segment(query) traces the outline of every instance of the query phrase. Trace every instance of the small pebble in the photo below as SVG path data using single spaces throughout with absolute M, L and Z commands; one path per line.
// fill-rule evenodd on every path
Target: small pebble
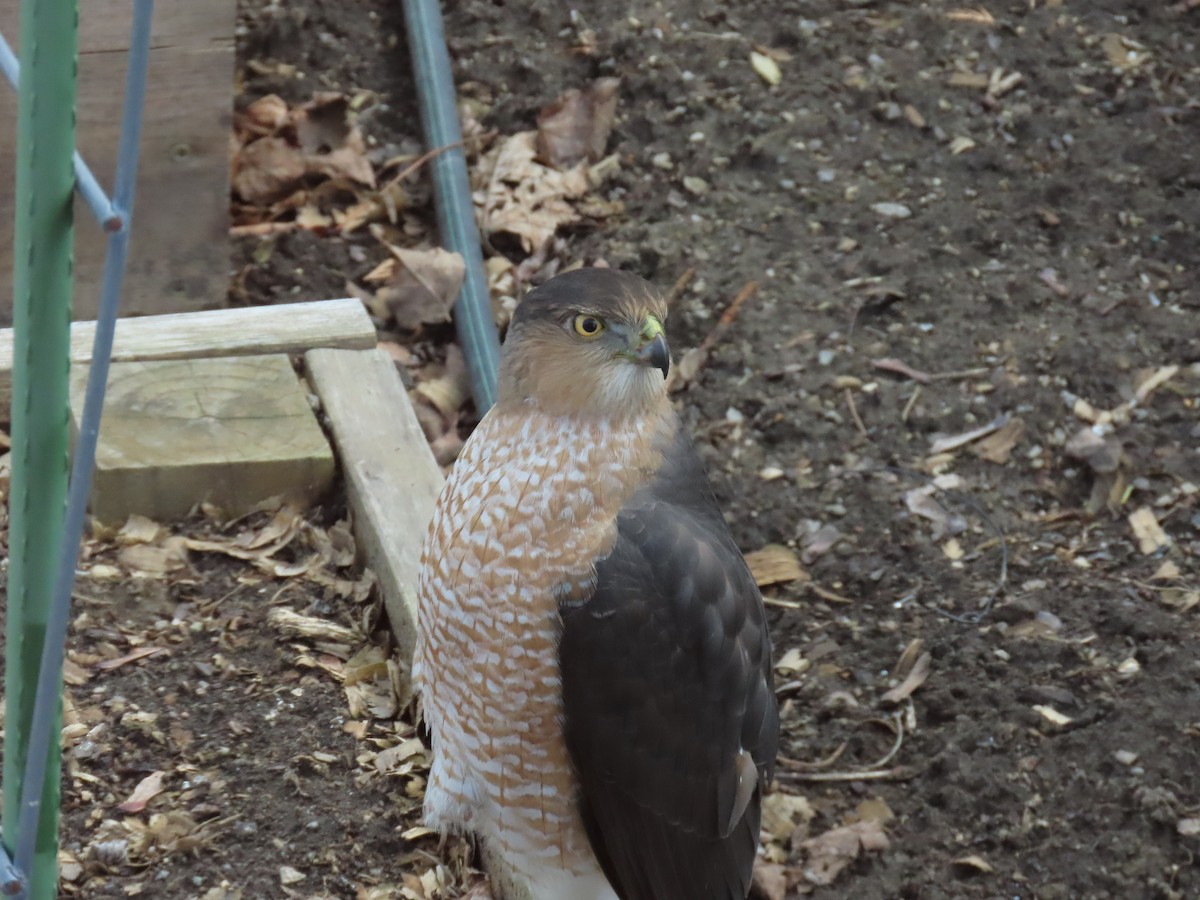
M 903 204 L 891 202 L 880 202 L 871 205 L 871 209 L 879 215 L 887 218 L 900 219 L 906 219 L 911 218 L 913 214 L 911 209 L 907 206 Z
M 1126 750 L 1119 750 L 1114 753 L 1114 759 L 1119 763 L 1126 766 L 1131 766 L 1138 760 L 1138 754 L 1134 752 Z

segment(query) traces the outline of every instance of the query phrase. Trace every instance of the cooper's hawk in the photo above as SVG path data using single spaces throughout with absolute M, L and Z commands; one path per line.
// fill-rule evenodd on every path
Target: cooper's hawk
M 426 821 L 437 828 L 476 834 L 499 900 L 739 900 L 747 895 L 758 840 L 761 794 L 771 775 L 779 734 L 762 598 L 715 501 L 700 462 L 666 395 L 669 352 L 663 332 L 666 304 L 639 278 L 608 269 L 582 269 L 558 276 L 524 297 L 512 320 L 503 351 L 498 401 L 476 428 L 443 489 L 425 546 L 419 586 L 419 637 L 414 667 L 435 752 L 425 802 Z

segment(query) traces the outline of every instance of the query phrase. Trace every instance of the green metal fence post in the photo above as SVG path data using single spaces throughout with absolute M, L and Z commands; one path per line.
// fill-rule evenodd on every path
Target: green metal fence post
M 8 593 L 5 673 L 6 715 L 3 822 L 6 847 L 15 847 L 25 749 L 60 546 L 67 484 L 69 437 L 68 388 L 71 293 L 73 172 L 77 58 L 77 0 L 21 0 L 20 51 L 24 62 L 19 92 L 14 253 L 14 358 L 12 420 L 13 447 L 10 504 Z M 56 896 L 60 747 L 56 739 L 50 746 L 42 792 L 43 813 L 36 838 L 36 858 L 28 877 L 28 900 L 48 900 Z

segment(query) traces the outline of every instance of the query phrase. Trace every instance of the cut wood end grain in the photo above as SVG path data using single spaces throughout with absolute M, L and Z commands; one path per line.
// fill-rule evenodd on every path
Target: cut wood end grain
M 183 517 L 197 502 L 208 502 L 235 516 L 276 495 L 307 504 L 330 488 L 334 473 L 333 455 L 308 402 L 306 393 L 286 355 L 274 355 L 206 359 L 113 363 L 97 452 L 92 498 L 92 515 L 105 523 L 119 523 L 135 513 L 163 522 Z M 72 370 L 72 420 L 77 429 L 81 416 L 88 369 L 80 366 Z

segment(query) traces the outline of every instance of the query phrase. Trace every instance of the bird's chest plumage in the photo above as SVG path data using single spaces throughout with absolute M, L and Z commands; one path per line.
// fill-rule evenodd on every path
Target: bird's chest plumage
M 574 593 L 586 597 L 595 574 L 594 563 L 607 552 L 616 536 L 616 514 L 653 464 L 661 418 L 613 432 L 610 422 L 573 422 L 523 409 L 518 416 L 493 410 L 476 429 L 443 490 L 426 544 L 419 586 L 419 638 L 415 663 L 424 712 L 433 735 L 435 760 L 426 802 L 426 816 L 433 824 L 471 830 L 517 854 L 570 870 L 594 865 L 575 805 L 572 769 L 562 736 L 561 682 L 558 663 L 559 601 Z

